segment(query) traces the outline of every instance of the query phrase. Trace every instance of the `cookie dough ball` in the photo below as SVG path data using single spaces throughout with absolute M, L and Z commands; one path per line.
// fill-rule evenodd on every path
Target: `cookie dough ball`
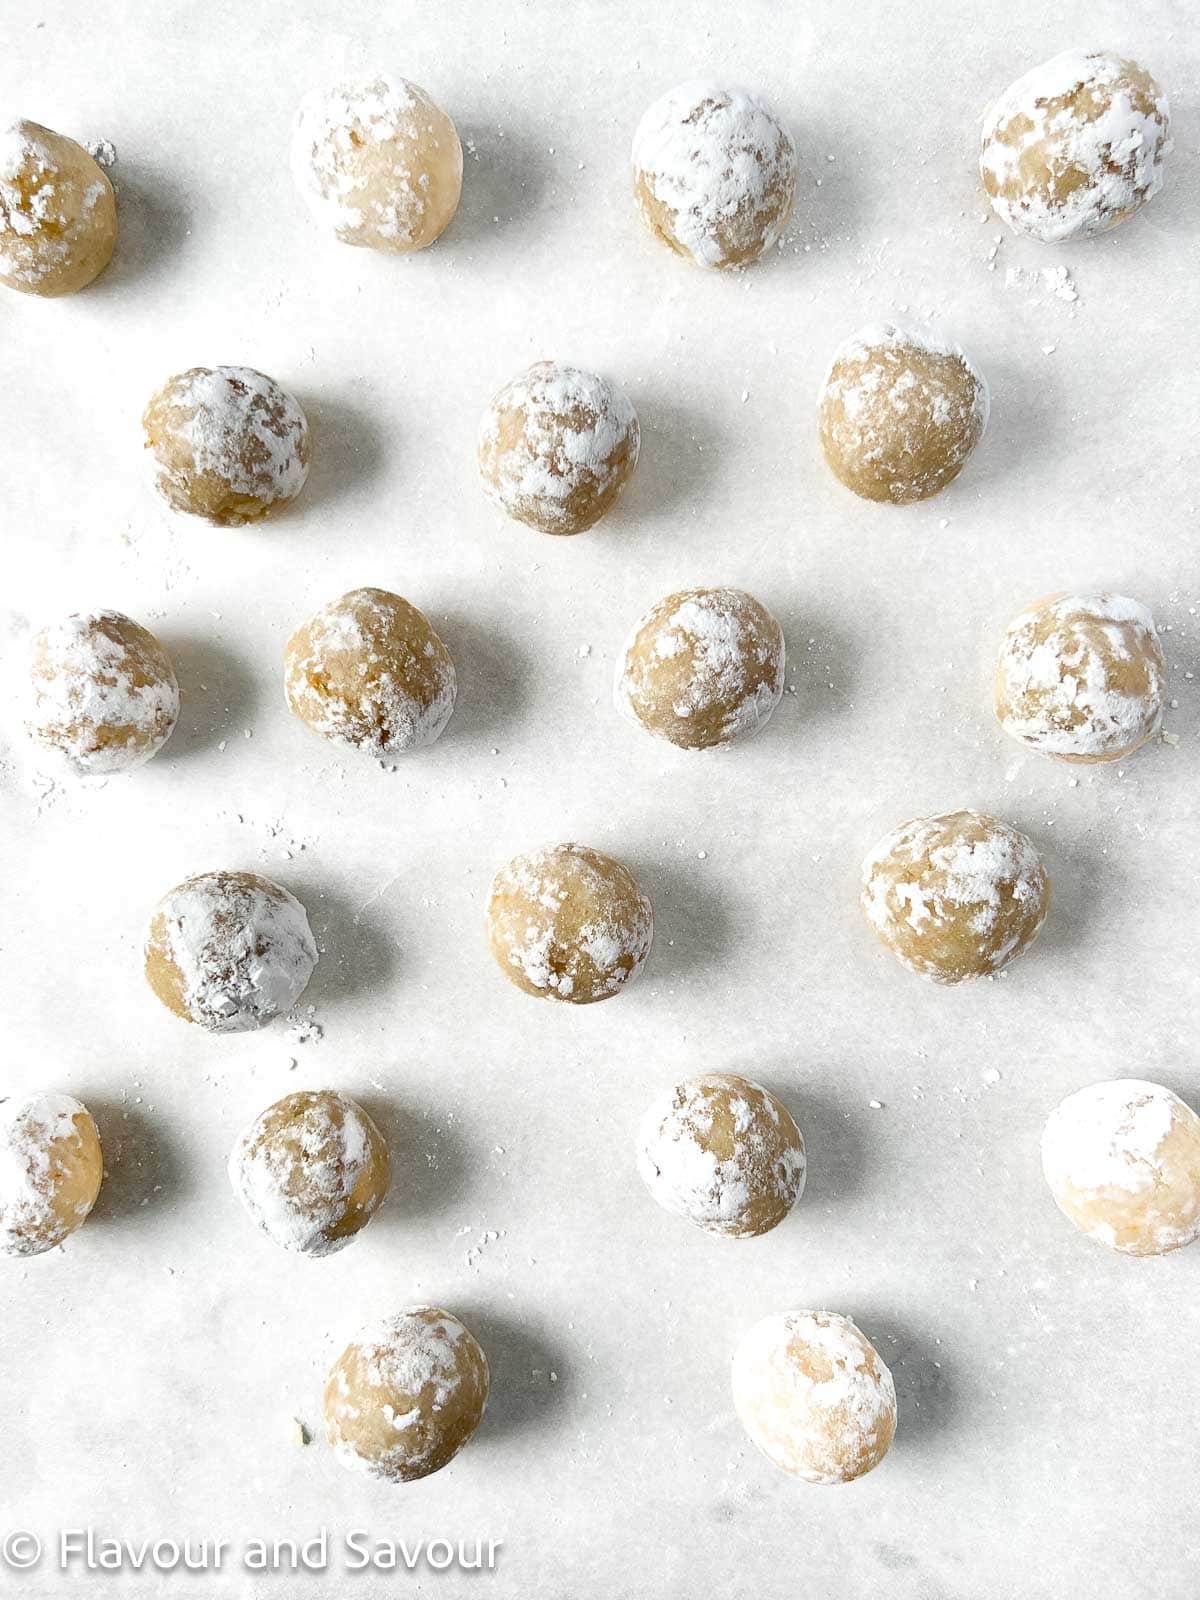
M 637 623 L 618 659 L 614 681 L 614 704 L 623 716 L 649 733 L 687 750 L 726 746 L 765 727 L 784 691 L 785 645 L 780 625 L 761 603 L 739 588 L 690 589 L 669 595 L 652 607 Z
M 330 1371 L 323 1403 L 328 1439 L 341 1464 L 380 1479 L 409 1483 L 444 1468 L 469 1440 L 481 1421 L 488 1397 L 490 1378 L 486 1355 L 465 1325 L 451 1313 L 428 1305 L 405 1310 L 364 1333 L 344 1350 Z
M 168 656 L 153 634 L 128 617 L 114 610 L 71 615 L 42 629 L 34 638 L 30 660 L 30 677 L 26 729 L 31 739 L 59 765 L 79 776 L 107 775 L 131 770 L 151 759 L 164 745 L 175 727 L 180 705 L 178 683 Z
M 895 1388 L 890 1372 L 870 1342 L 847 1316 L 823 1311 L 798 1311 L 766 1317 L 748 1332 L 734 1354 L 732 1372 L 733 1402 L 748 1436 L 773 1464 L 792 1476 L 817 1484 L 848 1483 L 877 1467 L 887 1453 L 895 1436 L 897 1417 Z
M 0 1255 L 33 1256 L 53 1249 L 84 1222 L 97 1198 L 103 1175 L 101 1147 L 95 1122 L 85 1106 L 67 1094 L 49 1092 L 18 1099 L 0 1099 Z
M 738 268 L 758 258 L 778 240 L 792 213 L 797 175 L 796 149 L 788 132 L 760 98 L 749 91 L 692 80 L 669 91 L 647 109 L 635 133 L 632 151 L 635 199 L 649 231 L 673 251 L 706 268 Z
M 153 452 L 155 487 L 174 510 L 204 518 L 219 526 L 241 526 L 297 498 L 307 478 L 310 455 L 309 427 L 299 403 L 273 379 L 248 367 L 226 366 L 216 368 L 196 367 L 171 377 L 153 397 L 142 414 L 146 448 Z
M 985 431 L 989 413 L 989 393 L 982 375 L 958 346 L 889 324 L 869 325 L 839 345 L 826 375 L 818 400 L 820 437 L 827 462 L 840 481 L 860 497 L 877 502 L 908 504 L 933 497 L 956 478 Z
M 1200 1234 L 1200 1117 L 1170 1090 L 1151 1082 L 1124 1079 L 1096 1083 L 1067 1097 L 1049 1117 L 1042 1136 L 1042 1168 L 1057 1206 L 1080 1231 L 1119 1252 L 1140 1256 L 1162 1255 L 1189 1243 Z
M 416 252 L 433 243 L 450 223 L 459 205 L 463 168 L 462 149 L 453 122 L 420 87 L 402 78 L 383 76 L 345 81 L 310 94 L 301 104 L 294 125 L 290 162 L 294 181 L 315 220 L 344 243 L 396 253 Z
M 782 1222 L 803 1192 L 807 1169 L 802 1133 L 784 1104 L 767 1089 L 734 1073 L 715 1073 L 685 1081 L 650 1106 L 642 1120 L 637 1141 L 637 1162 L 640 1175 L 659 1204 L 709 1233 L 730 1238 L 746 1238 L 764 1234 Z
M 1054 57 L 1013 83 L 985 116 L 980 162 L 982 180 L 996 214 L 1015 231 L 1049 244 L 1109 231 L 1139 210 L 1162 187 L 1164 159 L 1171 148 L 1168 102 L 1153 77 L 1135 62 L 1107 52 L 1071 50 Z
M 994 699 L 996 715 L 1006 732 L 1034 750 L 1069 762 L 1090 763 L 1122 759 L 1152 737 L 1160 725 L 1164 701 L 1166 668 L 1152 616 L 1137 600 L 1104 592 L 1096 595 L 1056 594 L 1038 602 L 1016 617 L 1006 632 L 995 668 Z
M 565 843 L 513 858 L 494 878 L 487 910 L 487 928 L 491 952 L 509 980 L 530 995 L 581 1004 L 604 1000 L 618 993 L 642 969 L 653 938 L 652 906 L 629 871 L 614 859 L 584 845 Z
M 458 679 L 449 652 L 424 615 L 402 597 L 380 589 L 366 588 L 352 591 L 327 606 L 293 633 L 285 649 L 285 693 L 290 710 L 316 732 L 333 742 L 364 751 L 380 760 L 433 744 L 445 729 L 455 705 Z
M 277 1245 L 310 1256 L 326 1256 L 343 1248 L 367 1224 L 385 1198 L 389 1184 L 389 1157 L 383 1138 L 365 1110 L 349 1097 L 330 1090 L 294 1092 L 269 1107 L 246 1128 L 235 1144 L 227 1167 L 234 1192 L 252 1218 Z
M 909 970 L 940 984 L 953 984 L 994 974 L 1029 947 L 1042 927 L 1049 903 L 1049 881 L 1036 849 L 1025 835 L 1001 820 L 971 811 L 961 811 L 907 822 L 883 838 L 862 864 L 862 907 L 877 936 Z
M 319 957 L 303 906 L 287 890 L 261 875 L 245 872 L 217 871 L 191 877 L 170 891 L 159 904 L 150 922 L 144 953 L 146 978 L 156 997 L 177 1016 L 215 1033 L 252 1032 L 292 1006 L 303 993 Z
M 116 199 L 110 179 L 86 149 L 73 140 L 32 121 L 18 119 L 0 131 L 0 283 L 23 292 L 49 298 L 74 293 L 92 282 L 110 262 L 117 236 Z
M 610 510 L 636 466 L 640 447 L 640 426 L 632 404 L 621 390 L 599 375 L 557 362 L 539 362 L 501 388 L 482 418 L 476 452 L 484 493 L 508 516 L 542 532 L 557 535 L 575 535 L 589 528 Z

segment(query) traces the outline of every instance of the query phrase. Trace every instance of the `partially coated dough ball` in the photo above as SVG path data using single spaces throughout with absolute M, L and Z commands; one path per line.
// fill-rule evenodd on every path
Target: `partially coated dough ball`
M 484 493 L 510 517 L 540 531 L 555 535 L 575 535 L 591 527 L 611 509 L 636 466 L 640 447 L 640 427 L 636 413 L 625 393 L 600 375 L 560 363 L 543 360 L 506 384 L 496 395 L 482 417 L 476 451 Z
M 514 858 L 495 875 L 487 909 L 487 927 L 491 952 L 509 980 L 531 995 L 583 1005 L 613 996 L 641 970 L 653 940 L 652 906 L 629 871 L 618 861 L 584 845 L 565 843 Z
M 892 1443 L 897 1423 L 896 1392 L 890 1372 L 870 1342 L 847 1316 L 823 1311 L 798 1311 L 766 1317 L 748 1332 L 734 1354 L 732 1372 L 733 1399 L 739 1417 L 752 1442 L 782 1471 L 814 1484 L 841 1484 L 860 1477 L 881 1463 Z
M 116 200 L 110 179 L 89 152 L 73 140 L 32 121 L 18 119 L 0 131 L 0 282 L 11 288 L 47 298 L 71 294 L 90 284 L 111 261 L 117 234 Z
M 325 1390 L 324 1407 L 328 1440 L 342 1464 L 373 1477 L 399 1483 L 426 1477 L 447 1465 L 472 1436 L 481 1421 L 488 1397 L 490 1378 L 487 1357 L 467 1327 L 452 1313 L 427 1305 L 405 1310 L 365 1332 L 345 1349 L 331 1369 Z
M 863 862 L 862 907 L 876 935 L 909 970 L 939 983 L 952 984 L 994 974 L 1029 947 L 1041 928 L 1049 905 L 1049 881 L 1037 851 L 1027 836 L 1001 820 L 971 810 L 912 820 L 885 836 Z
M 179 689 L 172 665 L 160 642 L 145 628 L 120 612 L 106 610 L 72 615 L 39 630 L 32 643 L 26 729 L 33 742 L 77 776 L 106 775 L 135 769 L 150 759 L 163 747 L 175 727 L 180 707 Z
M 786 649 L 780 624 L 760 602 L 744 591 L 733 588 L 683 590 L 663 598 L 638 620 L 618 659 L 614 682 L 614 702 L 621 715 L 651 734 L 686 750 L 725 746 L 762 729 L 783 697 Z
M 0 1100 L 0 1255 L 31 1256 L 53 1249 L 82 1224 L 94 1205 L 103 1177 L 102 1154 L 96 1124 L 84 1104 L 64 1093 L 42 1092 L 24 1098 Z
M 247 1032 L 261 1027 L 292 1006 L 303 992 L 319 958 L 303 906 L 285 888 L 256 873 L 217 870 L 188 878 L 163 897 L 150 921 L 144 952 L 145 976 L 155 996 L 175 1015 L 215 1033 Z
M 805 1148 L 800 1130 L 784 1104 L 766 1088 L 733 1073 L 714 1073 L 684 1081 L 649 1107 L 641 1122 L 637 1143 L 637 1169 L 658 1204 L 712 1235 L 745 1239 L 764 1234 L 782 1222 L 803 1193 L 806 1171 Z
M 1110 230 L 1138 211 L 1162 187 L 1164 158 L 1171 148 L 1168 101 L 1151 75 L 1136 62 L 1108 52 L 1069 50 L 1033 69 L 1010 86 L 985 116 L 980 161 L 981 177 L 996 214 L 1015 231 L 1047 243 L 1060 243 Z

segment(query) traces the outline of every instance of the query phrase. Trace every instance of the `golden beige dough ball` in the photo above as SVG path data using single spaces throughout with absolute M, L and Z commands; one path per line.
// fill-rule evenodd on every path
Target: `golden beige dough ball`
M 301 996 L 317 963 L 318 954 L 304 908 L 285 888 L 256 873 L 217 870 L 190 877 L 163 897 L 151 918 L 144 950 L 145 976 L 155 996 L 175 1015 L 216 1034 L 254 1031 L 291 1007 Z
M 0 131 L 0 282 L 18 291 L 49 298 L 73 293 L 89 285 L 110 262 L 117 236 L 116 198 L 110 179 L 88 151 L 71 139 L 29 120 L 16 120 Z
M 40 630 L 33 639 L 25 726 L 30 739 L 60 766 L 78 776 L 106 775 L 133 770 L 151 759 L 163 747 L 175 727 L 180 707 L 179 689 L 172 665 L 157 637 L 128 617 L 111 609 L 71 615 Z
M 766 1233 L 783 1221 L 803 1193 L 807 1171 L 803 1135 L 785 1105 L 766 1088 L 734 1073 L 712 1073 L 682 1082 L 651 1105 L 642 1119 L 637 1140 L 637 1167 L 652 1196 L 664 1208 L 711 1234 L 729 1238 L 748 1238 Z
M 1164 160 L 1171 148 L 1169 103 L 1152 76 L 1134 61 L 1108 52 L 1068 50 L 1025 74 L 1008 88 L 984 117 L 980 163 L 982 182 L 997 215 L 1014 231 L 1047 243 L 1060 243 L 1109 231 L 1137 211 L 1162 188 Z
M 1057 1206 L 1080 1231 L 1117 1251 L 1138 1256 L 1162 1255 L 1188 1244 L 1200 1234 L 1200 1118 L 1185 1102 L 1163 1086 L 1139 1080 L 1125 1079 L 1096 1083 L 1067 1097 L 1048 1118 L 1042 1137 L 1043 1172 Z
M 492 955 L 510 981 L 530 995 L 585 1005 L 614 996 L 641 971 L 651 945 L 654 927 L 651 904 L 628 869 L 614 859 L 585 845 L 565 843 L 515 857 L 494 876 L 487 911 L 487 931 Z
M 315 220 L 345 244 L 398 253 L 416 252 L 435 242 L 454 217 L 460 198 L 463 170 L 462 148 L 453 122 L 420 87 L 402 78 L 384 75 L 348 80 L 307 95 L 296 116 L 291 147 L 291 169 L 296 186 Z
M 909 970 L 943 985 L 994 975 L 1029 947 L 1042 927 L 1049 903 L 1049 881 L 1035 846 L 1023 833 L 997 818 L 966 810 L 907 822 L 884 837 L 863 861 L 861 902 L 868 921 L 877 936 Z
M 143 415 L 144 444 L 152 453 L 154 480 L 159 493 L 175 511 L 202 517 L 219 526 L 240 526 L 258 519 L 297 498 L 307 478 L 310 456 L 309 427 L 298 401 L 271 378 L 246 366 L 196 367 L 171 377 L 150 400 Z
M 796 149 L 788 132 L 759 96 L 747 90 L 691 80 L 669 91 L 648 108 L 635 131 L 632 153 L 636 205 L 652 235 L 675 252 L 703 268 L 733 269 L 754 261 L 777 242 L 792 214 L 797 176 Z
M 765 1317 L 746 1334 L 733 1357 L 732 1384 L 735 1409 L 750 1439 L 774 1465 L 790 1475 L 814 1484 L 841 1484 L 858 1478 L 879 1465 L 893 1442 L 897 1420 L 896 1394 L 891 1373 L 863 1333 L 844 1315 L 821 1311 L 797 1311 Z
M 55 1248 L 83 1223 L 95 1203 L 103 1176 L 102 1153 L 96 1124 L 85 1106 L 69 1095 L 46 1091 L 23 1098 L 0 1099 L 0 1255 L 33 1256 Z
M 482 1419 L 491 1383 L 487 1358 L 473 1335 L 456 1315 L 438 1308 L 418 1305 L 385 1320 L 348 1345 L 330 1371 L 323 1400 L 328 1441 L 342 1464 L 372 1477 L 399 1483 L 421 1479 L 445 1467 L 470 1439 Z
M 1007 629 L 995 667 L 994 711 L 1005 731 L 1031 749 L 1073 763 L 1115 761 L 1133 752 L 1157 732 L 1164 707 L 1166 668 L 1151 612 L 1136 600 L 1110 593 L 1090 594 L 1056 594 L 1033 604 L 1014 619 Z
M 686 750 L 725 746 L 759 731 L 768 722 L 784 691 L 785 643 L 779 623 L 759 601 L 741 589 L 725 588 L 683 590 L 663 598 L 639 619 L 619 656 L 614 679 L 614 704 L 624 717 L 651 734 Z

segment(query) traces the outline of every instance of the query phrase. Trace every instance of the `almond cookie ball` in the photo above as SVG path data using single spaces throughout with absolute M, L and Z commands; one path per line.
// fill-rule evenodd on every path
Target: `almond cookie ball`
M 637 1162 L 640 1175 L 659 1204 L 709 1233 L 727 1238 L 746 1238 L 764 1234 L 782 1222 L 803 1192 L 807 1168 L 802 1134 L 785 1105 L 767 1089 L 734 1073 L 715 1073 L 685 1081 L 650 1106 L 642 1120 L 637 1141 Z
M 0 1255 L 33 1256 L 53 1249 L 84 1222 L 97 1198 L 103 1175 L 102 1153 L 95 1121 L 84 1105 L 69 1095 L 47 1091 L 24 1098 L 0 1100 Z
M 303 906 L 284 888 L 257 873 L 218 871 L 192 876 L 169 892 L 158 905 L 149 925 L 144 954 L 146 978 L 156 997 L 177 1016 L 215 1033 L 252 1032 L 291 1007 L 303 993 L 319 957 Z
M 486 912 L 490 951 L 508 978 L 528 994 L 582 1005 L 603 1000 L 617 994 L 641 969 L 651 946 L 653 928 L 652 906 L 629 871 L 614 859 L 584 845 L 565 843 L 516 857 L 495 875 Z
M 479 471 L 485 493 L 507 516 L 545 533 L 574 536 L 592 526 L 610 510 L 636 466 L 640 447 L 640 427 L 634 408 L 623 392 L 601 376 L 570 366 L 549 361 L 536 364 L 500 389 L 481 419 L 477 451 Z
M 179 689 L 171 663 L 160 642 L 146 629 L 120 612 L 106 610 L 72 615 L 41 630 L 34 638 L 30 658 L 30 680 L 25 724 L 29 737 L 59 765 L 79 776 L 107 775 L 132 770 L 150 760 L 164 745 L 175 727 L 180 707 Z
M 1192 1242 L 1200 1232 L 1200 1117 L 1171 1091 L 1155 1083 L 1125 1079 L 1093 1084 L 1067 1097 L 1049 1117 L 1042 1136 L 1042 1168 L 1057 1206 L 1080 1231 L 1119 1252 L 1141 1256 L 1161 1255 Z
M 1034 69 L 1011 85 L 985 116 L 980 161 L 981 178 L 996 214 L 1014 231 L 1047 243 L 1059 243 L 1108 231 L 1139 210 L 1162 187 L 1164 159 L 1171 148 L 1168 101 L 1151 75 L 1134 61 L 1108 52 L 1069 50 Z
M 445 1467 L 469 1440 L 482 1418 L 488 1397 L 490 1378 L 487 1357 L 467 1327 L 454 1314 L 428 1305 L 405 1310 L 368 1330 L 346 1348 L 331 1369 L 323 1398 L 327 1435 L 340 1463 L 375 1478 L 404 1483 L 420 1479 Z
M 273 379 L 247 367 L 225 366 L 216 368 L 196 367 L 171 377 L 151 399 L 142 416 L 146 447 L 153 453 L 155 487 L 174 510 L 204 518 L 219 526 L 241 526 L 298 497 L 308 475 L 310 450 L 308 422 L 298 402 Z
M 1029 947 L 1042 927 L 1048 907 L 1049 881 L 1036 849 L 1025 835 L 1001 820 L 971 810 L 912 820 L 885 836 L 862 863 L 862 907 L 876 935 L 909 970 L 940 984 L 953 984 L 994 974 Z
M 777 242 L 792 213 L 797 175 L 796 151 L 790 135 L 763 101 L 750 91 L 693 80 L 675 87 L 647 109 L 635 133 L 632 151 L 635 201 L 650 232 L 675 252 L 704 268 L 735 269 L 756 259 Z
M 877 1467 L 892 1444 L 897 1424 L 896 1392 L 890 1372 L 870 1342 L 847 1316 L 823 1311 L 798 1311 L 766 1317 L 748 1332 L 734 1354 L 732 1372 L 733 1401 L 740 1420 L 753 1443 L 782 1471 L 813 1484 L 848 1483 Z
M 996 664 L 994 688 L 995 713 L 1005 731 L 1032 749 L 1068 762 L 1091 763 L 1121 759 L 1150 739 L 1159 727 L 1164 704 L 1166 667 L 1151 613 L 1135 599 L 1107 593 L 1090 595 L 1056 594 L 1033 604 L 1008 626 Z
M 0 131 L 0 283 L 18 291 L 49 298 L 73 293 L 90 284 L 110 262 L 117 235 L 116 199 L 110 179 L 86 149 L 71 139 L 30 120 L 16 120 Z
M 683 749 L 723 747 L 764 728 L 784 693 L 785 645 L 780 625 L 758 600 L 735 587 L 679 591 L 662 599 L 640 618 L 619 656 L 614 679 L 614 704 L 627 720 Z
M 460 201 L 463 167 L 462 149 L 453 122 L 420 87 L 402 78 L 382 75 L 372 78 L 351 79 L 309 94 L 300 106 L 292 133 L 291 168 L 296 186 L 316 221 L 346 244 L 397 253 L 418 251 L 433 243 L 451 222 Z

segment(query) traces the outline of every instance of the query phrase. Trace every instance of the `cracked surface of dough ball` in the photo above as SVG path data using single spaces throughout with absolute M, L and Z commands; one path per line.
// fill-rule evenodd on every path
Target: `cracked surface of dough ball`
M 273 379 L 246 366 L 196 367 L 171 377 L 150 400 L 142 417 L 146 447 L 152 452 L 155 486 L 173 510 L 202 517 L 219 526 L 239 526 L 258 519 L 299 496 L 307 477 L 310 457 L 309 427 L 299 403 Z
M 763 728 L 783 696 L 785 671 L 785 643 L 779 623 L 756 598 L 736 588 L 690 589 L 664 597 L 639 619 L 618 658 L 614 681 L 614 704 L 624 717 L 649 733 L 687 750 L 726 746 Z
M 156 997 L 175 1015 L 215 1033 L 247 1032 L 261 1027 L 292 1006 L 302 994 L 317 963 L 318 954 L 303 906 L 285 888 L 256 873 L 218 870 L 190 877 L 166 894 L 151 917 L 144 952 L 145 976 Z
M 1032 70 L 1012 84 L 985 115 L 980 160 L 981 180 L 997 215 L 1014 231 L 1047 243 L 1059 243 L 1108 231 L 1134 214 L 1162 188 L 1164 160 L 1171 148 L 1169 103 L 1152 76 L 1132 60 L 1103 51 L 1068 50 Z
M 175 727 L 180 707 L 179 689 L 172 665 L 160 642 L 146 629 L 120 612 L 106 610 L 71 615 L 40 630 L 33 640 L 25 727 L 31 739 L 59 765 L 79 776 L 107 775 L 132 770 L 150 760 L 164 745 Z
M 568 842 L 516 857 L 495 875 L 486 912 L 491 953 L 509 980 L 529 994 L 581 1005 L 615 996 L 642 969 L 653 939 L 652 905 L 626 867 L 612 858 L 586 846 Z
M 1163 1086 L 1139 1080 L 1125 1079 L 1095 1083 L 1067 1097 L 1049 1116 L 1041 1139 L 1043 1171 L 1057 1206 L 1080 1231 L 1117 1251 L 1138 1256 L 1162 1255 L 1188 1244 L 1200 1234 L 1200 1118 L 1184 1101 Z
M 16 120 L 0 131 L 0 282 L 19 291 L 49 298 L 75 293 L 93 281 L 110 262 L 118 234 L 115 193 L 107 175 L 88 151 L 71 139 L 29 120 Z
M 1136 750 L 1158 730 L 1164 705 L 1166 666 L 1152 616 L 1145 606 L 1123 595 L 1105 594 L 1057 594 L 1035 603 L 1015 618 L 1006 631 L 995 669 L 994 700 L 996 716 L 1007 733 L 1032 749 L 1070 762 L 1089 763 L 1117 760 Z
M 705 268 L 736 269 L 756 259 L 777 242 L 793 211 L 797 173 L 796 149 L 788 132 L 759 96 L 747 90 L 691 80 L 664 94 L 647 109 L 636 130 L 632 149 L 635 201 L 650 232 L 676 253 Z
M 750 1439 L 774 1465 L 790 1475 L 815 1484 L 838 1484 L 852 1481 L 877 1467 L 890 1448 L 896 1431 L 897 1412 L 895 1388 L 890 1371 L 862 1332 L 844 1315 L 822 1311 L 798 1311 L 765 1317 L 746 1334 L 733 1357 L 732 1384 L 735 1409 Z
M 999 819 L 971 811 L 961 811 L 911 820 L 884 837 L 862 863 L 862 907 L 876 935 L 909 970 L 938 983 L 953 984 L 994 974 L 1029 947 L 1042 927 L 1049 903 L 1049 881 L 1035 846 L 1023 833 Z
M 65 1093 L 43 1092 L 26 1097 L 0 1100 L 0 1255 L 33 1256 L 55 1248 L 83 1223 L 97 1199 L 104 1171 L 98 1131 L 91 1115 L 83 1104 Z
M 467 1327 L 452 1313 L 428 1305 L 407 1309 L 368 1330 L 346 1348 L 330 1370 L 324 1398 L 327 1437 L 341 1464 L 373 1477 L 402 1483 L 417 1480 L 444 1468 L 470 1439 L 483 1417 L 491 1381 L 486 1355 Z
M 397 253 L 418 251 L 433 243 L 451 222 L 459 204 L 463 172 L 462 148 L 453 122 L 420 87 L 402 78 L 382 75 L 348 80 L 307 95 L 300 107 L 294 125 L 291 153 L 292 174 L 298 190 L 316 221 L 346 244 Z
M 611 509 L 636 466 L 640 447 L 640 428 L 636 412 L 624 392 L 601 376 L 564 364 L 543 360 L 506 384 L 493 399 L 481 421 L 476 454 L 484 493 L 511 518 L 551 535 L 575 535 L 591 527 Z
M 766 1233 L 783 1221 L 803 1193 L 806 1171 L 805 1147 L 801 1132 L 785 1105 L 767 1089 L 735 1073 L 712 1073 L 682 1082 L 651 1105 L 642 1119 L 637 1140 L 637 1167 L 652 1196 L 663 1207 L 712 1235 L 744 1239 Z

